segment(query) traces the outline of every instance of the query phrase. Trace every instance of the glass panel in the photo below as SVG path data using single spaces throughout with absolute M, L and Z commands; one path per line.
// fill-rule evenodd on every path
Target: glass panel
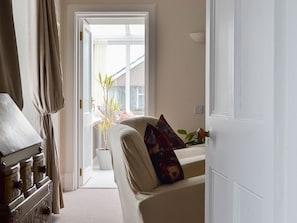
M 139 36 L 144 36 L 145 32 L 145 28 L 144 24 L 139 24 L 135 25 L 130 25 L 130 35 Z
M 143 114 L 144 110 L 144 87 L 142 86 L 131 86 L 131 93 L 130 97 L 131 105 L 131 111 L 138 114 Z
M 126 32 L 125 25 L 113 24 L 115 25 L 92 25 L 92 31 L 94 38 L 102 36 L 125 36 L 126 34 Z
M 142 44 L 140 45 L 131 45 L 130 59 L 131 63 L 135 62 L 138 59 L 142 59 L 143 62 L 144 60 L 143 61 L 144 57 L 144 45 Z
M 100 53 L 101 57 L 101 61 L 105 61 L 106 74 L 113 75 L 115 82 L 113 87 L 110 91 L 110 95 L 114 97 L 116 101 L 121 102 L 121 111 L 130 111 L 137 115 L 143 115 L 145 110 L 145 68 L 144 64 L 145 48 L 144 44 L 135 43 L 135 38 L 130 41 L 128 36 L 135 36 L 144 38 L 145 32 L 145 24 L 130 24 L 128 25 L 100 25 L 96 26 L 96 32 L 100 32 L 101 37 L 107 45 L 104 49 L 104 53 Z M 117 27 L 119 30 L 115 31 L 113 29 Z M 103 101 L 98 100 L 100 105 Z M 94 54 L 96 54 L 96 49 L 94 48 Z M 116 40 L 113 38 L 116 37 Z
M 126 105 L 125 100 L 126 102 L 126 98 L 125 85 L 122 85 L 118 83 L 120 82 L 115 82 L 114 87 L 113 86 L 110 90 L 110 94 L 116 101 L 120 102 L 120 110 L 123 111 L 125 110 Z M 125 78 L 125 75 L 122 77 Z
M 131 45 L 130 48 L 130 102 L 130 109 L 134 114 L 139 115 L 143 115 L 144 113 L 145 98 L 144 89 L 145 85 L 144 60 L 144 45 Z
M 108 45 L 107 49 L 106 66 L 107 74 L 112 75 L 114 75 L 124 71 L 126 67 L 126 46 L 124 45 Z

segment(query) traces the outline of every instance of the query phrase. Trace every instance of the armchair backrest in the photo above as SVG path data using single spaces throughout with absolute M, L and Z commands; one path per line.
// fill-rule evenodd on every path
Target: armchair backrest
M 125 187 L 129 186 L 134 193 L 149 192 L 151 191 L 159 185 L 159 181 L 155 172 L 145 145 L 143 138 L 138 131 L 131 127 L 127 125 L 118 124 L 111 127 L 108 131 L 108 140 L 113 160 L 113 165 L 115 177 L 116 182 L 120 188 L 119 184 L 125 184 Z
M 148 116 L 139 116 L 131 118 L 130 118 L 121 122 L 121 124 L 124 124 L 129 126 L 135 129 L 139 132 L 143 139 L 145 132 L 145 130 L 147 126 L 147 123 L 152 124 L 150 125 L 156 126 L 158 119 L 154 117 Z

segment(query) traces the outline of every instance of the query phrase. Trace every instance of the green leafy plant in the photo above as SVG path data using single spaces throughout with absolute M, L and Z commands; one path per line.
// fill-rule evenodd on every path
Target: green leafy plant
M 108 149 L 107 146 L 107 131 L 116 121 L 116 112 L 118 112 L 121 104 L 114 99 L 114 97 L 110 97 L 109 95 L 109 91 L 113 85 L 114 83 L 113 77 L 110 75 L 106 75 L 103 77 L 101 73 L 99 73 L 97 81 L 103 91 L 103 104 L 104 106 L 103 111 L 99 110 L 99 114 L 101 118 L 101 122 L 99 124 L 100 130 L 102 131 L 104 144 L 104 149 Z
M 189 132 L 189 134 L 186 130 L 182 129 L 178 129 L 177 132 L 182 135 L 184 135 L 184 140 L 187 145 L 193 145 L 202 144 L 204 143 L 203 139 L 199 138 L 198 137 L 198 133 L 197 131 Z

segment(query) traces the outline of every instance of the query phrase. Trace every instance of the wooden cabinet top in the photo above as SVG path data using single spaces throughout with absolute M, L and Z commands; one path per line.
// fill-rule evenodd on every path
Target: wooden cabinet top
M 9 95 L 5 93 L 0 93 L 0 160 L 3 161 L 2 158 L 26 149 L 32 147 L 40 147 L 42 139 L 23 114 L 16 105 Z M 25 157 L 19 157 L 22 158 L 27 158 Z

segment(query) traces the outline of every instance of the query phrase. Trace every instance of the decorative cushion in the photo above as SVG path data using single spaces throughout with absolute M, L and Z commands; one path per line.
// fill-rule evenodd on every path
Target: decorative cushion
M 156 126 L 162 134 L 166 136 L 168 139 L 173 149 L 179 149 L 187 147 L 183 140 L 179 137 L 168 123 L 164 117 L 165 116 L 161 115 L 158 121 Z
M 155 127 L 149 124 L 148 124 L 146 128 L 144 139 L 146 145 L 153 165 L 157 175 L 159 179 L 162 184 L 168 184 L 176 182 L 176 181 L 184 179 L 183 171 L 179 162 L 167 138 Z

